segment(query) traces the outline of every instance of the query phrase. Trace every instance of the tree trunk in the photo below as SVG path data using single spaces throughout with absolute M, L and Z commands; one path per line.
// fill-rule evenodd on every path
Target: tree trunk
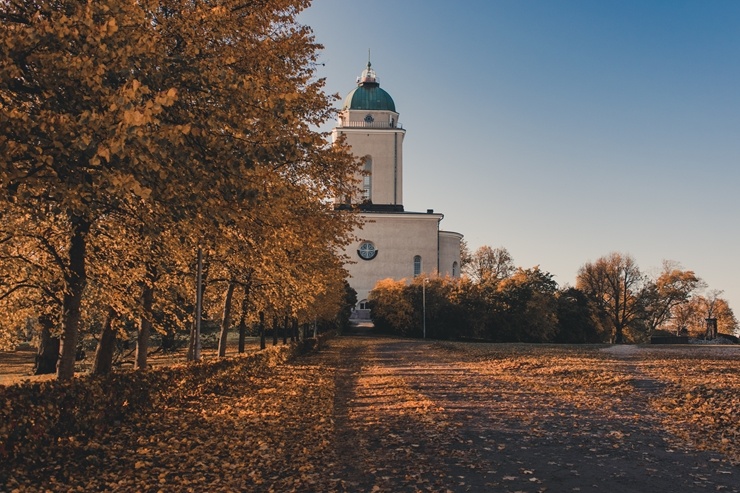
M 116 315 L 115 310 L 109 306 L 104 323 L 104 324 L 96 350 L 93 365 L 92 374 L 97 375 L 102 375 L 109 374 L 112 369 L 113 356 L 115 348 L 116 333 L 112 328 L 112 323 Z
M 70 218 L 71 226 L 71 233 L 69 251 L 69 266 L 64 280 L 65 284 L 62 309 L 62 332 L 60 348 L 60 356 L 57 368 L 57 378 L 62 381 L 71 380 L 74 376 L 74 371 L 81 313 L 80 307 L 87 280 L 86 269 L 86 236 L 90 228 L 89 222 L 73 214 Z
M 291 341 L 292 342 L 297 342 L 299 339 L 299 329 L 297 317 L 292 319 Z
M 259 323 L 260 345 L 260 349 L 263 350 L 266 348 L 265 325 L 265 321 L 264 312 L 259 312 L 259 318 L 260 322 Z
M 276 346 L 278 343 L 278 324 L 279 324 L 277 316 L 273 316 L 272 328 L 273 336 L 273 346 Z
M 624 344 L 623 328 L 621 325 L 617 325 L 615 331 L 615 344 Z
M 208 271 L 204 267 L 202 249 L 199 247 L 197 251 L 196 274 L 196 300 L 193 325 L 191 330 L 189 346 L 187 356 L 187 361 L 200 361 L 201 357 L 200 351 L 201 337 L 200 331 L 201 327 L 202 307 L 202 301 L 205 290 L 205 279 Z
M 283 344 L 287 346 L 287 337 L 289 329 L 289 317 L 285 314 L 283 325 Z
M 246 328 L 247 328 L 244 316 L 240 320 L 238 327 L 238 353 L 242 355 L 245 351 Z
M 241 311 L 239 325 L 239 345 L 238 350 L 239 354 L 243 354 L 245 351 L 245 340 L 246 336 L 247 326 L 246 319 L 247 321 L 248 303 L 249 287 L 245 287 L 245 291 L 244 296 L 242 300 L 241 307 Z
M 40 333 L 40 339 L 37 354 L 35 360 L 34 375 L 51 374 L 55 373 L 60 349 L 60 339 L 51 335 L 54 324 L 53 320 L 49 315 L 45 314 L 39 317 Z
M 225 293 L 223 313 L 218 348 L 218 357 L 226 357 L 226 352 L 228 331 L 231 323 L 231 309 L 233 294 L 236 287 L 236 283 L 230 282 Z
M 151 320 L 154 295 L 154 289 L 153 284 L 148 284 L 153 279 L 148 279 L 142 290 L 142 314 L 140 318 L 137 338 L 137 342 L 134 369 L 142 370 L 146 370 L 148 366 L 147 357 L 150 336 L 151 332 L 152 324 Z
M 161 340 L 161 348 L 163 352 L 169 352 L 174 350 L 175 344 L 175 332 L 171 328 L 167 328 L 166 333 L 162 335 Z

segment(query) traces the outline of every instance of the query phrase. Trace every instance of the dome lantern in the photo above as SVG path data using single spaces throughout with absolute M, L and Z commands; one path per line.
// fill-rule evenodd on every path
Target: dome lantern
M 365 69 L 357 80 L 358 86 L 347 95 L 344 101 L 342 110 L 370 110 L 389 111 L 396 112 L 394 101 L 386 91 L 380 88 L 379 80 L 369 60 Z

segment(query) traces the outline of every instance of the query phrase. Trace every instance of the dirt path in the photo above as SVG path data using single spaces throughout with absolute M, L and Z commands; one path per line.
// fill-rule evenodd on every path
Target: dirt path
M 625 392 L 608 392 L 583 380 L 582 387 L 568 390 L 552 387 L 562 380 L 554 374 L 550 387 L 541 372 L 526 379 L 532 369 L 509 367 L 505 361 L 490 362 L 465 359 L 422 342 L 357 338 L 347 338 L 333 342 L 321 358 L 330 358 L 337 364 L 335 401 L 336 450 L 346 491 L 481 491 L 526 492 L 612 491 L 616 492 L 711 491 L 740 492 L 740 470 L 716 454 L 681 449 L 660 424 L 660 418 L 649 406 L 650 397 L 661 389 L 660 383 L 642 374 L 632 354 L 616 354 L 602 362 L 608 372 L 622 372 L 632 386 Z
M 0 491 L 223 492 L 491 492 L 740 492 L 740 469 L 720 454 L 691 450 L 665 428 L 667 418 L 654 403 L 666 397 L 672 383 L 662 377 L 664 372 L 705 374 L 703 370 L 630 351 L 534 346 L 432 344 L 428 342 L 355 336 L 330 340 L 323 349 L 276 368 L 226 374 L 204 383 L 184 397 L 90 435 L 64 438 L 38 455 L 24 455 L 0 462 Z M 728 392 L 711 394 L 736 400 L 737 354 L 724 361 L 709 358 L 689 361 L 693 365 L 721 365 Z M 723 449 L 740 457 L 732 441 Z

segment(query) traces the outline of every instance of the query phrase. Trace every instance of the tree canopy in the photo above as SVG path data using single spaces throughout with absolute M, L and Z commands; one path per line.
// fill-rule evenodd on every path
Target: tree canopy
M 328 145 L 326 136 L 314 129 L 332 115 L 331 102 L 314 70 L 318 48 L 310 29 L 297 23 L 296 15 L 311 3 L 307 0 L 186 2 L 178 0 L 129 2 L 113 1 L 40 0 L 0 3 L 0 215 L 0 299 L 8 307 L 32 298 L 59 321 L 55 330 L 63 338 L 58 377 L 70 379 L 85 301 L 94 295 L 99 306 L 111 306 L 121 315 L 143 319 L 144 327 L 154 321 L 154 309 L 172 312 L 186 292 L 192 292 L 192 260 L 196 244 L 206 249 L 219 278 L 240 281 L 258 278 L 265 305 L 275 307 L 289 292 L 294 300 L 311 300 L 311 293 L 321 294 L 324 280 L 341 277 L 341 264 L 324 259 L 347 240 L 355 221 L 351 214 L 334 212 L 326 198 L 343 194 L 353 181 L 354 160 L 345 148 Z M 303 269 L 290 268 L 300 261 Z

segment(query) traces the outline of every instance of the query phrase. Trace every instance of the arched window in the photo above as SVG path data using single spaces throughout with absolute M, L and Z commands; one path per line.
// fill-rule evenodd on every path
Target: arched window
M 371 201 L 372 195 L 372 158 L 366 155 L 365 160 L 364 168 L 363 169 L 365 173 L 363 177 L 363 189 L 362 198 L 365 203 Z
M 413 261 L 413 267 L 414 277 L 418 276 L 421 274 L 422 270 L 422 261 L 421 256 L 417 255 L 415 255 Z
M 456 261 L 454 261 L 452 265 L 452 275 L 453 277 L 457 277 L 459 275 L 459 271 L 458 262 Z

